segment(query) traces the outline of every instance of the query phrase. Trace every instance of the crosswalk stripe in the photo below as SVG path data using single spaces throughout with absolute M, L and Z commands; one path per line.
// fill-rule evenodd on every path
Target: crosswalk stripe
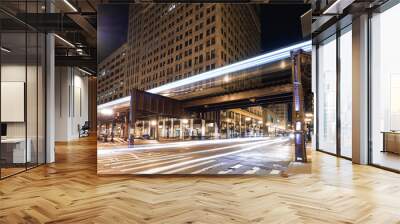
M 253 168 L 245 172 L 244 174 L 254 174 L 261 169 L 258 167 L 253 167 Z
M 244 165 L 238 164 L 232 167 L 229 168 L 231 169 L 237 169 L 243 166 Z
M 279 170 L 272 170 L 270 173 L 270 174 L 275 175 L 280 174 L 281 171 Z
M 237 165 L 228 168 L 228 170 L 223 171 L 219 171 L 218 174 L 226 174 L 231 172 L 243 166 L 244 165 L 239 164 L 235 164 Z

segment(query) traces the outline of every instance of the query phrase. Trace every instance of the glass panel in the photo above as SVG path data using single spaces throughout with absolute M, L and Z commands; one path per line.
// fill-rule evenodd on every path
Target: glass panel
M 400 21 L 400 4 L 399 4 L 380 14 L 374 15 L 371 20 L 372 30 L 372 52 L 371 56 L 372 62 L 371 86 L 372 90 L 371 98 L 372 146 L 372 163 L 393 169 L 400 170 L 400 103 L 399 99 L 400 93 L 400 69 L 398 61 L 398 52 L 400 52 L 400 45 L 397 43 L 400 38 L 400 32 L 398 28 L 398 21 Z
M 38 53 L 38 109 L 38 163 L 41 164 L 45 163 L 45 56 L 46 58 L 45 49 L 45 34 L 39 34 Z
M 38 151 L 37 144 L 38 146 L 37 139 L 38 126 L 37 111 L 37 103 L 38 94 L 37 90 L 38 70 L 37 63 L 38 65 L 38 47 L 38 36 L 36 32 L 28 32 L 27 35 L 27 73 L 27 80 L 26 84 L 27 92 L 26 99 L 27 109 L 27 150 L 31 152 L 27 155 L 31 157 L 27 164 L 28 168 L 33 167 L 37 165 L 38 156 L 37 149 Z
M 25 102 L 26 80 L 27 69 L 26 62 L 26 33 L 1 33 L 1 44 L 2 48 L 1 53 L 1 112 L 2 134 L 1 147 L 2 177 L 8 176 L 25 170 L 26 163 L 31 161 L 31 151 L 26 151 L 26 135 Z
M 318 138 L 319 149 L 328 152 L 336 154 L 336 40 L 334 36 L 331 40 L 320 45 L 318 49 L 318 97 L 318 132 L 319 140 Z
M 341 132 L 341 137 L 340 135 L 341 143 L 341 155 L 350 158 L 352 157 L 352 34 L 351 29 L 345 33 L 341 35 L 340 40 L 340 98 L 340 110 Z

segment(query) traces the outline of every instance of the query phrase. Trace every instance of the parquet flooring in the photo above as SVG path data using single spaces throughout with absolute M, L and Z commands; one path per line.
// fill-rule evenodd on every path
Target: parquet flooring
M 400 175 L 372 167 L 353 165 L 348 161 L 314 151 L 311 173 L 291 175 L 287 178 L 274 176 L 262 177 L 258 176 L 232 177 L 208 177 L 204 176 L 186 177 L 139 177 L 127 176 L 99 177 L 96 173 L 96 143 L 94 137 L 77 142 L 57 145 L 57 163 L 40 167 L 7 179 L 0 181 L 0 223 L 152 223 L 282 223 L 400 223 Z

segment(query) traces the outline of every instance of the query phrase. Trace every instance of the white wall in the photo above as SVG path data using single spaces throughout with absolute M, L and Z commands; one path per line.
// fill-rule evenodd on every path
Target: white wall
M 88 119 L 88 78 L 84 76 L 80 71 L 75 68 L 69 67 L 56 67 L 56 80 L 55 84 L 56 88 L 55 95 L 55 141 L 67 141 L 79 138 L 78 125 L 83 125 Z
M 25 64 L 21 65 L 22 64 L 3 64 L 1 68 L 1 81 L 6 82 L 22 82 L 26 83 L 25 77 L 26 75 L 26 68 L 27 70 L 29 75 L 35 68 L 31 66 L 26 67 Z M 25 126 L 26 126 L 25 122 L 7 122 L 7 137 L 25 137 Z M 27 96 L 36 96 L 36 92 L 32 93 L 27 92 Z M 28 114 L 28 119 L 29 121 L 34 120 L 29 116 L 32 114 Z M 1 110 L 6 110 L 9 108 L 1 108 Z M 29 102 L 33 100 L 28 100 Z

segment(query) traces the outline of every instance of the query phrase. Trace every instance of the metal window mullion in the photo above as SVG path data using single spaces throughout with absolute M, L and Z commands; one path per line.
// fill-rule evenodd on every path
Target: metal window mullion
M 368 26 L 367 35 L 367 44 L 368 48 L 367 59 L 367 67 L 368 65 L 367 74 L 367 78 L 368 88 L 367 93 L 368 91 L 367 100 L 367 109 L 368 107 L 367 116 L 368 122 L 367 126 L 368 138 L 367 136 L 368 146 L 368 154 L 367 163 L 369 164 L 373 164 L 373 156 L 372 149 L 373 151 L 372 132 L 372 96 L 371 98 L 372 92 L 372 88 L 371 83 L 372 77 L 372 65 L 371 61 L 372 51 L 372 28 L 371 30 L 372 22 L 371 24 L 372 17 L 372 13 L 370 10 L 368 13 L 367 28 Z
M 40 165 L 39 164 L 39 89 L 39 64 L 39 34 L 40 33 L 36 32 L 36 55 L 37 59 L 36 64 L 36 166 Z M 37 13 L 39 13 L 38 6 L 38 0 L 36 3 L 36 9 Z
M 340 55 L 340 38 L 341 34 L 340 30 L 337 30 L 336 35 L 336 152 L 337 156 L 341 156 L 341 106 L 340 108 L 341 100 L 341 94 L 340 90 L 341 90 L 340 86 L 341 82 L 341 76 Z
M 316 66 L 315 70 L 316 74 L 316 82 L 315 80 L 316 86 L 315 102 L 316 112 L 315 119 L 316 125 L 315 123 L 316 131 L 315 129 L 316 141 L 316 149 L 319 150 L 319 65 L 318 61 L 319 57 L 319 44 L 317 44 L 316 47 L 316 53 L 315 51 L 316 59 Z
M 27 86 L 28 75 L 27 77 L 28 69 L 28 27 L 26 23 L 25 30 L 25 78 L 24 99 L 24 110 L 25 130 L 25 170 L 27 170 L 27 147 L 28 149 L 27 134 L 28 130 L 27 125 Z M 27 21 L 27 0 L 25 2 L 25 21 Z

